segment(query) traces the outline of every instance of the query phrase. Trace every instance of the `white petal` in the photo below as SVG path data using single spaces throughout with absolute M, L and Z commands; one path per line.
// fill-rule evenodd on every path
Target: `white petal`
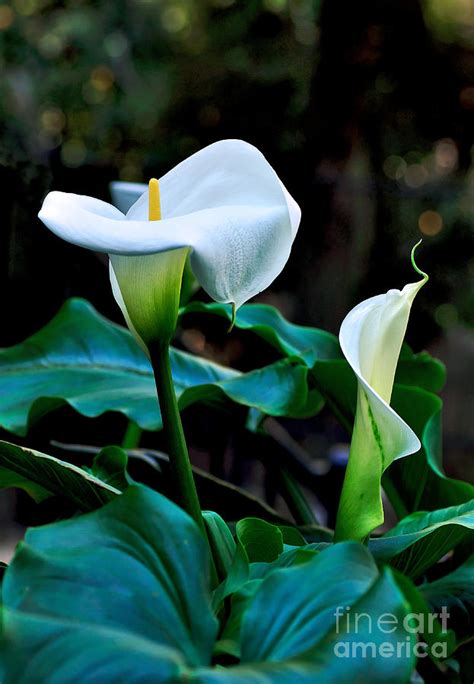
M 143 183 L 138 183 L 118 181 L 114 181 L 110 183 L 109 188 L 111 194 L 113 205 L 119 209 L 125 215 L 130 208 L 147 190 L 148 186 Z
M 259 207 L 286 206 L 289 195 L 272 167 L 257 148 L 240 140 L 223 140 L 210 145 L 184 160 L 160 179 L 161 211 L 163 219 L 177 217 L 211 208 L 240 206 Z M 133 220 L 148 220 L 148 193 L 137 200 L 128 213 L 127 218 Z M 293 199 L 290 211 L 294 213 Z
M 285 187 L 280 181 L 281 186 L 285 197 L 289 214 L 292 231 L 293 238 L 295 238 L 298 230 L 301 218 L 301 210 L 299 206 L 293 198 L 289 193 Z
M 129 211 L 125 224 L 123 214 L 112 206 L 91 198 L 55 192 L 47 196 L 39 216 L 50 229 L 64 239 L 87 248 L 112 254 L 131 255 L 151 254 L 188 246 L 192 248 L 191 267 L 201 285 L 214 300 L 222 302 L 234 302 L 238 306 L 270 285 L 283 268 L 289 256 L 299 219 L 299 210 L 270 166 L 256 148 L 239 141 L 222 141 L 205 149 L 181 163 L 160 181 L 163 220 L 156 222 L 146 221 L 148 193 L 142 196 Z
M 425 282 L 424 280 L 417 283 L 407 285 L 402 291 L 393 289 L 384 294 L 373 297 L 364 301 L 351 310 L 342 323 L 340 331 L 340 343 L 344 354 L 358 376 L 365 385 L 369 386 L 388 403 L 390 400 L 397 363 L 407 326 L 411 307 L 414 297 Z

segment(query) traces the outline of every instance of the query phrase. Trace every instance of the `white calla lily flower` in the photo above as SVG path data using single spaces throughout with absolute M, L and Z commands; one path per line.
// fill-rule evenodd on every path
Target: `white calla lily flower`
M 342 351 L 356 375 L 358 386 L 356 413 L 349 457 L 336 524 L 336 540 L 348 539 L 363 540 L 384 521 L 381 494 L 381 480 L 383 472 L 394 460 L 417 452 L 421 447 L 420 441 L 413 431 L 390 406 L 391 397 L 396 369 L 413 301 L 418 292 L 428 279 L 427 275 L 418 269 L 414 261 L 414 247 L 412 254 L 412 262 L 415 268 L 424 278 L 418 282 L 406 285 L 402 290 L 390 290 L 386 294 L 375 296 L 364 301 L 351 310 L 342 323 L 339 338 Z
M 159 180 L 159 220 L 149 220 L 149 191 L 145 191 L 124 215 L 119 209 L 98 199 L 60 192 L 49 193 L 38 216 L 50 230 L 71 243 L 110 255 L 112 288 L 131 330 L 147 345 L 161 336 L 171 337 L 175 325 L 182 273 L 188 252 L 193 273 L 204 290 L 216 301 L 232 303 L 236 308 L 269 286 L 286 264 L 300 222 L 300 209 L 264 157 L 254 146 L 238 140 L 224 140 L 211 145 L 183 161 Z M 137 192 L 139 184 L 130 184 L 130 193 Z

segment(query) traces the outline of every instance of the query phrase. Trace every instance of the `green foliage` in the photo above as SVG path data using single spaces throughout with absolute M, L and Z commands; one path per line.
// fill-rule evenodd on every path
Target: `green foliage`
M 393 462 L 385 474 L 383 484 L 397 513 L 402 516 L 422 508 L 429 510 L 437 509 L 441 502 L 451 506 L 465 502 L 474 497 L 474 487 L 468 483 L 455 480 L 446 476 L 442 468 L 440 413 L 442 402 L 433 390 L 439 391 L 444 383 L 444 372 L 442 364 L 423 353 L 416 356 L 405 347 L 405 353 L 401 356 L 397 369 L 391 404 L 394 409 L 410 426 L 421 441 L 422 449 L 419 453 Z M 353 423 L 357 390 L 355 377 L 347 362 L 342 360 L 316 362 L 311 371 L 318 389 L 342 424 L 350 431 Z M 404 384 L 397 383 L 400 378 Z
M 448 655 L 473 634 L 468 615 L 472 604 L 472 560 L 440 580 L 415 587 L 407 577 L 376 565 L 391 558 L 399 565 L 400 549 L 413 548 L 437 526 L 463 524 L 464 510 L 404 520 L 392 534 L 372 542 L 368 548 L 352 542 L 335 544 L 305 544 L 299 532 L 254 518 L 237 522 L 235 542 L 227 524 L 213 512 L 204 515 L 222 582 L 212 596 L 206 547 L 200 532 L 188 516 L 166 498 L 145 488 L 132 485 L 126 492 L 97 511 L 81 517 L 28 532 L 3 580 L 2 637 L 0 648 L 6 683 L 47 680 L 52 671 L 59 680 L 67 671 L 84 680 L 113 683 L 119 670 L 133 680 L 149 677 L 165 682 L 269 682 L 314 681 L 317 677 L 333 683 L 368 672 L 365 652 L 370 652 L 371 681 L 403 682 L 413 667 L 416 632 L 425 640 L 435 662 L 445 643 Z M 443 632 L 436 618 L 429 629 L 431 611 L 445 605 L 458 611 L 453 629 Z M 210 668 L 212 653 L 217 662 L 231 658 L 237 663 L 230 668 Z M 412 612 L 420 623 L 408 632 L 405 621 Z M 388 616 L 391 630 L 373 627 Z M 230 610 L 224 610 L 224 598 L 230 598 Z M 217 619 L 221 630 L 217 639 Z
M 212 652 L 223 655 L 225 642 L 216 645 L 217 621 L 210 608 L 210 581 L 205 543 L 196 525 L 180 509 L 160 495 L 142 487 L 132 486 L 127 492 L 99 510 L 76 519 L 29 531 L 3 581 L 1 660 L 6 667 L 5 684 L 46 681 L 52 672 L 59 682 L 67 678 L 110 683 L 125 675 L 133 682 L 149 678 L 159 681 L 234 682 L 260 681 L 267 682 L 313 681 L 318 676 L 329 682 L 341 681 L 349 670 L 359 677 L 367 665 L 363 657 L 341 658 L 334 653 L 338 643 L 347 649 L 356 641 L 390 642 L 393 650 L 406 639 L 401 623 L 408 606 L 389 571 L 380 572 L 366 547 L 352 543 L 334 545 L 302 564 L 275 569 L 262 580 L 251 580 L 251 585 L 233 603 L 234 616 L 223 617 L 228 646 L 239 654 L 240 664 L 230 668 L 210 668 Z M 372 681 L 404 682 L 413 665 L 413 657 L 375 657 L 371 658 Z M 400 619 L 400 626 L 390 634 L 372 635 L 367 626 L 356 629 L 355 612 L 364 612 L 375 621 L 385 610 Z M 350 611 L 352 615 L 337 618 L 336 610 Z M 211 526 L 221 526 L 216 519 Z
M 282 355 L 290 357 L 294 356 L 305 361 L 310 367 L 317 360 L 338 358 L 342 357 L 337 338 L 325 331 L 305 326 L 296 325 L 287 321 L 278 310 L 271 306 L 262 304 L 248 304 L 241 307 L 238 311 L 234 323 L 234 327 L 244 330 L 248 330 L 262 338 L 278 350 Z M 225 304 L 213 303 L 206 304 L 196 301 L 189 304 L 181 310 L 181 316 L 192 313 L 203 313 L 223 317 L 230 323 L 232 319 L 231 307 Z
M 283 536 L 279 528 L 264 521 L 254 518 L 248 518 L 238 522 L 236 528 L 236 535 L 238 540 L 244 549 L 249 562 L 265 562 L 270 563 L 278 558 L 283 550 Z
M 425 352 L 416 354 L 405 344 L 402 349 L 396 373 L 391 405 L 416 433 L 422 444 L 421 452 L 393 463 L 385 474 L 383 482 L 392 503 L 400 517 L 417 510 L 435 510 L 441 503 L 447 506 L 461 504 L 474 497 L 474 487 L 468 483 L 449 478 L 444 474 L 442 463 L 440 415 L 442 404 L 441 399 L 435 394 L 441 390 L 445 382 L 445 370 L 444 365 Z M 342 358 L 337 339 L 326 332 L 289 323 L 271 307 L 264 305 L 246 305 L 239 310 L 234 327 L 250 331 L 263 339 L 288 358 L 297 358 L 304 364 L 310 366 L 309 382 L 315 386 L 341 423 L 350 433 L 354 419 L 357 387 L 355 376 L 346 360 Z M 199 312 L 224 317 L 230 321 L 230 309 L 227 305 L 193 303 L 182 309 L 182 315 Z M 259 425 L 254 414 L 252 424 Z
M 58 496 L 69 500 L 83 512 L 92 510 L 107 502 L 127 488 L 132 482 L 127 470 L 128 455 L 121 447 L 110 446 L 98 451 L 90 468 L 85 466 L 80 468 L 57 458 L 31 449 L 0 441 L 0 489 L 15 487 L 25 490 L 35 501 L 39 502 L 52 496 Z M 198 468 L 194 468 L 194 474 L 201 499 L 203 503 L 207 502 L 225 514 L 236 511 L 246 514 L 264 516 L 276 522 L 285 521 L 278 513 L 264 502 L 245 490 L 212 475 Z M 167 469 L 168 463 L 161 454 L 162 460 L 155 462 L 151 454 L 147 451 L 147 463 L 153 464 L 151 468 L 154 483 L 158 489 L 166 489 L 169 477 Z M 226 525 L 216 513 L 208 512 L 206 520 L 211 525 L 220 519 L 219 525 Z M 133 455 L 143 457 L 142 451 L 133 451 Z
M 124 494 L 94 513 L 76 519 L 29 531 L 3 581 L 3 646 L 6 650 L 7 682 L 44 681 L 52 670 L 60 681 L 63 667 L 80 680 L 113 681 L 118 672 L 117 654 L 122 651 L 119 663 L 131 674 L 133 669 L 142 678 L 152 671 L 156 675 L 182 659 L 190 666 L 208 665 L 217 628 L 217 622 L 210 609 L 209 562 L 205 543 L 197 527 L 180 508 L 150 490 L 133 486 Z M 109 664 L 101 674 L 104 660 Z M 24 594 L 26 584 L 31 590 Z
M 122 492 L 133 482 L 127 472 L 128 459 L 128 455 L 122 448 L 115 446 L 109 446 L 100 450 L 94 458 L 91 471 L 93 475 L 102 481 Z
M 52 495 L 62 496 L 71 500 L 83 511 L 94 510 L 116 497 L 121 491 L 111 484 L 120 480 L 116 476 L 112 477 L 104 471 L 102 464 L 104 457 L 102 453 L 97 456 L 97 472 L 88 473 L 84 470 L 67 462 L 37 451 L 5 442 L 0 440 L 0 488 L 15 487 L 23 489 L 29 493 L 36 501 L 40 501 Z M 110 447 L 105 453 L 110 453 Z
M 77 680 L 109 684 L 125 677 L 129 681 L 285 684 L 358 680 L 399 684 L 408 680 L 415 664 L 416 632 L 425 643 L 434 668 L 445 670 L 447 658 L 463 660 L 463 648 L 473 636 L 472 557 L 466 557 L 473 539 L 474 505 L 471 485 L 446 478 L 441 468 L 440 397 L 445 374 L 443 366 L 424 353 L 417 355 L 405 346 L 398 365 L 392 404 L 423 442 L 420 453 L 393 463 L 383 482 L 402 520 L 392 529 L 364 546 L 353 542 L 334 543 L 331 531 L 315 526 L 297 528 L 281 522 L 276 513 L 230 484 L 194 469 L 200 496 L 214 508 L 203 513 L 208 543 L 195 523 L 169 499 L 132 481 L 127 471 L 129 453 L 152 463 L 153 486 L 166 488 L 168 473 L 165 456 L 111 446 L 97 452 L 90 467 L 82 469 L 38 451 L 0 441 L 0 487 L 21 486 L 39 501 L 53 494 L 68 498 L 87 515 L 28 531 L 2 581 L 0 666 L 5 684 Z M 146 429 L 161 427 L 151 366 L 127 331 L 105 320 L 84 300 L 70 300 L 47 327 L 17 347 L 0 351 L 1 376 L 0 423 L 23 435 L 29 425 L 64 402 L 90 418 L 106 411 L 119 411 Z M 350 432 L 355 410 L 356 380 L 333 335 L 289 323 L 269 306 L 248 304 L 239 310 L 234 326 L 269 343 L 283 358 L 268 366 L 245 374 L 173 349 L 172 364 L 181 409 L 199 400 L 218 405 L 236 403 L 265 415 L 311 416 L 325 403 Z M 229 317 L 229 306 L 193 304 L 180 312 Z M 228 501 L 239 516 L 220 516 L 219 500 Z M 389 631 L 377 627 L 382 616 L 388 614 L 397 626 Z M 411 612 L 423 624 L 410 631 L 405 622 Z M 444 605 L 451 612 L 447 630 L 438 618 Z M 449 553 L 454 563 L 440 563 Z
M 472 554 L 465 563 L 452 572 L 436 580 L 422 584 L 420 590 L 433 612 L 440 611 L 444 606 L 450 613 L 450 622 L 455 625 L 456 636 L 459 644 L 471 640 L 474 633 L 474 554 Z
M 205 522 L 207 534 L 209 539 L 211 552 L 216 563 L 216 569 L 219 577 L 224 578 L 228 575 L 235 553 L 236 545 L 229 527 L 219 515 L 212 511 L 203 511 L 203 517 Z
M 438 618 L 440 613 L 434 609 L 428 603 L 421 587 L 416 587 L 410 579 L 404 575 L 396 572 L 395 577 L 400 588 L 404 594 L 411 607 L 411 612 L 415 615 L 420 627 L 420 637 L 432 648 L 429 652 L 430 657 L 436 661 L 441 660 L 435 656 L 437 652 L 441 653 L 441 649 L 449 657 L 456 647 L 456 636 L 453 630 L 449 629 L 443 629 L 443 625 Z M 442 610 L 442 605 L 438 607 Z
M 66 402 L 84 416 L 95 417 L 107 411 L 119 411 L 145 429 L 154 430 L 161 428 L 161 419 L 156 399 L 156 389 L 150 364 L 128 331 L 102 317 L 84 300 L 70 299 L 48 325 L 23 343 L 8 349 L 0 350 L 0 370 L 3 391 L 0 397 L 0 425 L 19 435 L 25 435 L 29 425 Z M 321 405 L 321 396 L 308 388 L 306 368 L 285 360 L 245 374 L 175 349 L 170 358 L 180 409 L 199 401 L 223 403 L 230 401 L 253 407 L 270 415 L 308 416 L 316 412 Z
M 395 386 L 391 405 L 413 429 L 422 443 L 422 449 L 420 453 L 392 464 L 384 481 L 393 503 L 400 516 L 419 510 L 434 510 L 441 505 L 446 506 L 459 505 L 474 497 L 474 488 L 470 483 L 448 478 L 443 471 L 442 458 L 442 439 L 441 420 L 442 402 L 439 397 L 420 387 Z
M 86 470 L 30 448 L 0 442 L 0 487 L 21 486 L 39 501 L 53 494 L 67 498 L 89 515 L 29 532 L 7 572 L 1 591 L 0 679 L 7 684 L 138 681 L 243 684 L 338 683 L 352 681 L 402 683 L 415 680 L 413 651 L 401 657 L 364 657 L 357 643 L 412 647 L 415 638 L 400 623 L 410 611 L 427 618 L 447 606 L 451 616 L 445 633 L 437 620 L 419 635 L 427 644 L 446 643 L 449 661 L 430 655 L 437 669 L 427 671 L 425 682 L 447 679 L 471 681 L 467 652 L 473 637 L 472 503 L 474 487 L 446 477 L 442 468 L 441 401 L 437 395 L 444 382 L 444 367 L 430 357 L 403 349 L 391 405 L 421 438 L 422 451 L 390 465 L 383 483 L 401 522 L 369 545 L 333 544 L 332 533 L 316 526 L 297 529 L 279 523 L 276 512 L 239 489 L 194 469 L 202 501 L 214 509 L 203 514 L 220 585 L 210 584 L 208 550 L 195 525 L 179 509 L 158 493 L 129 484 L 126 453 L 117 447 L 104 448 Z M 28 158 L 28 168 L 12 181 L 11 235 L 6 234 L 9 270 L 20 279 L 34 266 L 36 237 L 23 252 L 16 239 L 28 225 L 25 197 L 41 193 L 31 162 L 52 158 L 54 182 L 64 188 L 97 174 L 103 192 L 112 173 L 126 180 L 146 180 L 151 169 L 158 174 L 206 142 L 236 134 L 258 144 L 271 159 L 282 158 L 289 182 L 309 208 L 316 182 L 320 199 L 306 227 L 324 240 L 320 210 L 333 190 L 333 159 L 341 169 L 355 129 L 369 131 L 362 160 L 349 160 L 346 181 L 356 172 L 358 190 L 349 231 L 365 224 L 364 185 L 377 194 L 376 257 L 388 243 L 392 251 L 373 261 L 383 273 L 396 250 L 428 211 L 440 220 L 443 233 L 432 238 L 431 258 L 436 266 L 434 320 L 447 328 L 460 318 L 472 320 L 472 290 L 467 286 L 472 233 L 468 217 L 468 188 L 461 177 L 469 162 L 462 120 L 469 106 L 469 87 L 450 68 L 465 61 L 457 46 L 469 38 L 462 4 L 430 0 L 422 8 L 436 35 L 450 43 L 448 69 L 423 30 L 419 3 L 362 13 L 348 4 L 344 23 L 330 4 L 316 27 L 320 0 L 232 0 L 94 3 L 17 0 L 2 5 L 0 107 L 3 141 L 0 163 Z M 103 320 L 87 303 L 74 300 L 45 329 L 16 348 L 0 351 L 0 425 L 22 437 L 35 422 L 65 403 L 91 419 L 107 411 L 118 411 L 149 431 L 162 427 L 149 364 L 126 331 Z M 357 385 L 333 335 L 290 324 L 269 306 L 249 304 L 238 311 L 236 327 L 264 340 L 282 357 L 278 362 L 244 375 L 174 349 L 173 368 L 181 409 L 195 402 L 250 408 L 255 430 L 264 416 L 311 417 L 325 404 L 351 434 Z M 385 612 L 398 618 L 396 631 L 386 634 L 350 620 L 357 612 L 376 621 Z M 193 303 L 182 311 L 183 320 L 192 313 L 229 319 L 228 306 Z M 423 105 L 419 112 L 412 96 L 421 80 L 418 64 L 440 65 L 418 99 Z M 315 293 L 305 273 L 295 292 L 306 315 Z M 168 479 L 166 460 L 154 459 L 153 486 L 164 490 Z M 456 131 L 455 140 L 426 140 L 434 129 Z M 334 649 L 340 643 L 356 648 L 354 657 L 336 657 Z M 374 29 L 392 38 L 373 50 Z M 307 173 L 306 161 L 320 159 L 316 179 Z M 357 286 L 358 268 L 350 265 L 347 282 Z M 335 609 L 350 607 L 337 625 Z M 21 297 L 12 297 L 12 311 L 20 310 Z M 310 78 L 321 55 L 310 98 Z M 88 162 L 87 172 L 67 171 Z M 314 117 L 312 100 L 324 108 Z M 45 277 L 43 259 L 35 280 Z M 357 241 L 356 253 L 371 246 Z M 403 32 L 403 59 L 398 39 Z
M 402 520 L 382 537 L 372 540 L 370 544 L 371 549 L 377 559 L 385 561 L 389 560 L 398 568 L 410 577 L 417 578 L 444 555 L 467 538 L 474 539 L 473 531 L 474 527 L 474 499 L 465 504 L 438 510 L 428 513 L 420 511 L 412 514 Z

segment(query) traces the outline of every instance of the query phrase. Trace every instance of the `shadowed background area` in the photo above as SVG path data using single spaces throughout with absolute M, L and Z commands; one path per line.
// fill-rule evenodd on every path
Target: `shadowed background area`
M 51 188 L 108 198 L 108 183 L 114 179 L 141 181 L 160 174 L 206 144 L 227 137 L 242 138 L 260 147 L 303 209 L 303 220 L 287 270 L 260 299 L 276 305 L 292 320 L 337 332 L 344 315 L 359 300 L 413 280 L 408 253 L 420 236 L 426 238 L 418 254 L 419 263 L 432 277 L 414 307 L 407 340 L 417 350 L 426 347 L 448 364 L 444 439 L 449 473 L 468 479 L 472 477 L 474 374 L 474 225 L 473 212 L 474 16 L 469 0 L 322 0 L 122 0 L 101 4 L 88 0 L 15 0 L 0 5 L 0 181 L 2 204 L 0 243 L 2 310 L 0 346 L 17 343 L 46 323 L 70 295 L 86 297 L 104 314 L 121 323 L 121 316 L 113 301 L 103 258 L 60 241 L 41 226 L 36 216 L 44 196 Z M 267 349 L 246 346 L 245 337 L 228 337 L 220 327 L 182 338 L 203 353 L 246 370 L 268 362 Z M 311 454 L 324 458 L 335 428 L 317 422 L 294 434 Z M 61 428 L 47 420 L 33 437 L 45 444 L 86 423 L 68 414 Z M 107 416 L 86 434 L 89 441 L 113 441 L 126 424 Z

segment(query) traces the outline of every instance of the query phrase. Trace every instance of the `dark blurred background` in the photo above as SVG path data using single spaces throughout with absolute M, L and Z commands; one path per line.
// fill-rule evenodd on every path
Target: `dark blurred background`
M 348 310 L 363 298 L 415 280 L 408 256 L 419 237 L 425 238 L 417 259 L 431 278 L 414 305 L 407 341 L 417 350 L 427 348 L 447 363 L 449 380 L 445 393 L 445 445 L 449 473 L 466 478 L 472 478 L 474 379 L 474 219 L 473 214 L 474 8 L 471 0 L 125 0 L 103 3 L 89 0 L 17 0 L 0 4 L 0 243 L 2 308 L 0 346 L 17 343 L 49 320 L 66 298 L 73 295 L 89 298 L 101 312 L 120 322 L 120 316 L 111 296 L 105 265 L 93 254 L 64 243 L 43 228 L 36 217 L 43 198 L 50 188 L 108 198 L 108 183 L 114 179 L 141 181 L 162 173 L 204 145 L 226 137 L 244 138 L 262 150 L 303 209 L 302 224 L 286 271 L 260 299 L 277 305 L 292 321 L 324 327 L 335 333 Z M 219 358 L 239 364 L 239 346 L 228 349 L 221 335 Z M 254 358 L 254 367 L 266 361 Z

